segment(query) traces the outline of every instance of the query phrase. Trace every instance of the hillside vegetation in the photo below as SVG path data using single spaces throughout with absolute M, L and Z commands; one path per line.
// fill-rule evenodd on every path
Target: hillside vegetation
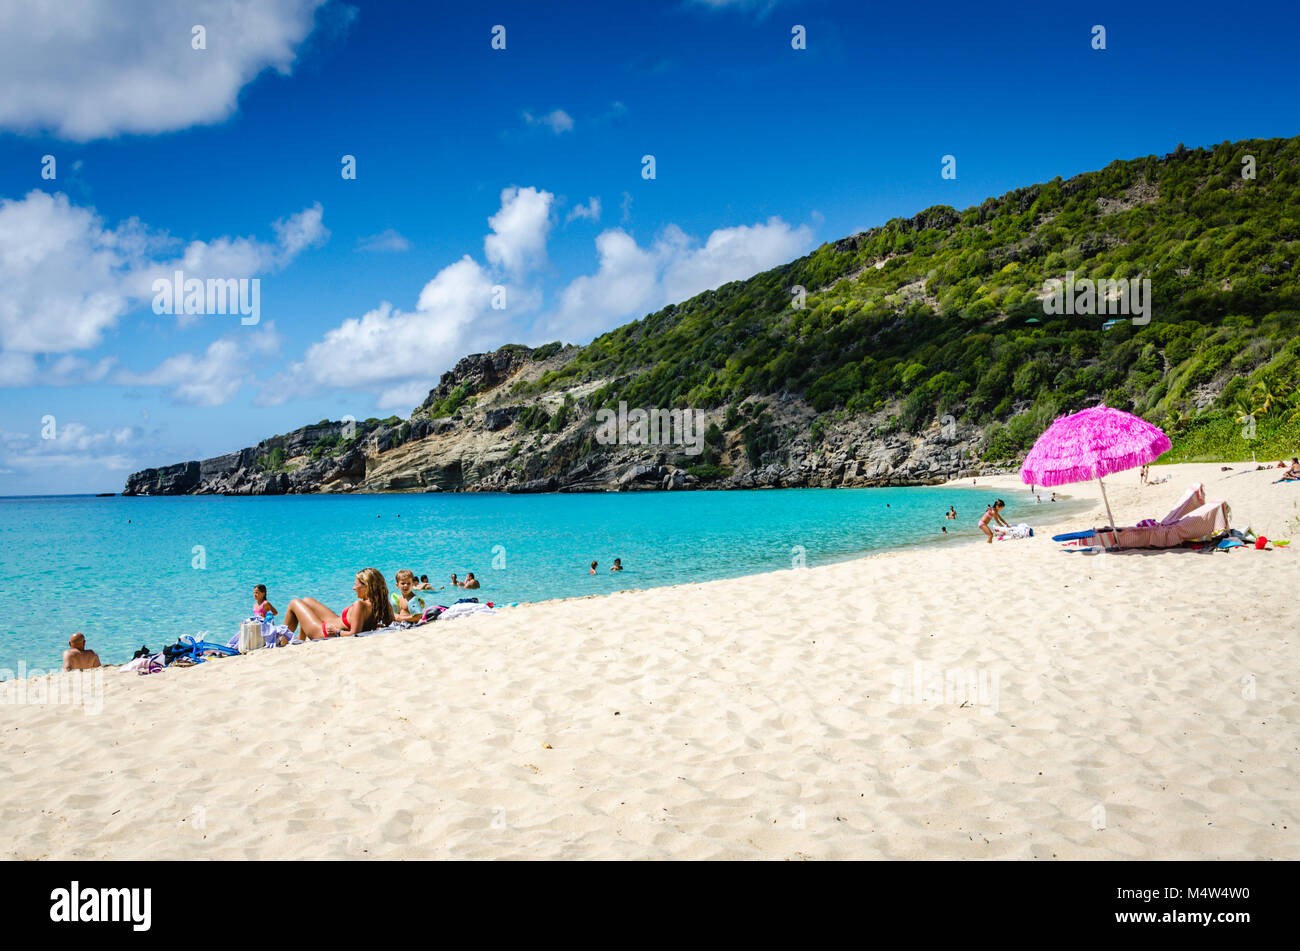
M 913 433 L 946 414 L 983 428 L 983 457 L 1004 458 L 1023 451 L 1055 416 L 1103 401 L 1163 425 L 1176 439 L 1174 455 L 1261 457 L 1295 449 L 1300 440 L 1300 344 L 1296 330 L 1300 296 L 1300 139 L 1246 141 L 1114 163 L 1102 170 L 1017 190 L 961 212 L 942 205 L 823 247 L 803 259 L 674 305 L 597 338 L 561 370 L 518 388 L 519 396 L 582 379 L 610 379 L 591 399 L 591 409 L 625 400 L 631 405 L 709 408 L 764 394 L 797 393 L 823 416 L 813 428 L 824 432 L 849 415 L 883 413 L 896 428 Z M 1151 280 L 1152 315 L 1144 326 L 1097 316 L 1047 316 L 1041 299 L 1045 281 L 1073 272 L 1077 278 Z M 1254 178 L 1243 177 L 1244 157 L 1254 156 Z M 801 310 L 791 294 L 797 285 L 808 291 Z M 1242 437 L 1253 417 L 1256 440 Z
M 325 421 L 223 456 L 142 471 L 128 478 L 126 494 L 265 494 L 331 491 L 598 491 L 637 488 L 899 485 L 935 482 L 1013 465 L 1056 416 L 1100 403 L 1137 413 L 1168 431 L 1175 445 L 1163 460 L 1274 460 L 1300 450 L 1300 139 L 1246 141 L 1113 163 L 1102 170 L 1022 188 L 963 211 L 941 205 L 821 247 L 804 258 L 664 308 L 579 346 L 505 347 L 460 359 L 407 420 L 370 420 L 356 427 Z M 631 408 L 702 410 L 706 427 L 698 454 L 684 455 L 680 446 L 600 442 L 595 417 L 623 401 Z M 1144 289 L 1138 318 L 1047 307 L 1049 282 L 1122 281 Z

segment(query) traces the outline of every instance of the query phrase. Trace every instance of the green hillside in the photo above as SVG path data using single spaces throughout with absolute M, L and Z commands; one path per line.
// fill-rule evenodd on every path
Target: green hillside
M 1163 425 L 1175 439 L 1174 458 L 1263 458 L 1296 451 L 1300 437 L 1300 139 L 1246 141 L 1113 163 L 1101 171 L 1027 187 L 960 212 L 944 205 L 822 247 L 800 260 L 666 308 L 597 338 L 561 369 L 515 389 L 521 395 L 587 379 L 609 379 L 588 403 L 591 410 L 601 406 L 718 407 L 752 395 L 797 394 L 822 415 L 813 426 L 814 437 L 850 414 L 882 414 L 886 429 L 918 431 L 946 413 L 984 428 L 983 457 L 1006 458 L 1024 450 L 1055 416 L 1103 401 Z M 1150 280 L 1151 314 L 1145 325 L 1098 316 L 1048 316 L 1041 299 L 1045 281 L 1077 278 Z M 1254 156 L 1254 178 L 1243 176 L 1245 156 Z M 801 308 L 791 292 L 798 284 L 807 291 Z M 1243 439 L 1251 417 L 1256 438 Z

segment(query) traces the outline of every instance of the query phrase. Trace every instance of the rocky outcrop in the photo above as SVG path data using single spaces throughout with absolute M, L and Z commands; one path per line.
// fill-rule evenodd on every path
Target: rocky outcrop
M 271 495 L 300 493 L 490 491 L 514 493 L 612 491 L 687 491 L 696 489 L 918 485 L 998 471 L 976 462 L 980 430 L 935 422 L 918 435 L 895 431 L 890 416 L 852 417 L 814 434 L 815 411 L 790 393 L 749 399 L 731 409 L 731 430 L 726 432 L 727 406 L 703 412 L 701 434 L 712 423 L 713 441 L 702 454 L 688 455 L 684 445 L 605 445 L 595 438 L 595 408 L 587 397 L 607 381 L 586 381 L 563 388 L 531 386 L 549 371 L 562 368 L 579 348 L 555 349 L 539 358 L 529 348 L 513 347 L 461 359 L 408 420 L 324 421 L 221 456 L 135 473 L 126 480 L 125 495 L 225 494 L 230 495 Z M 752 441 L 756 426 L 764 433 L 761 453 Z M 430 410 L 451 413 L 431 418 Z

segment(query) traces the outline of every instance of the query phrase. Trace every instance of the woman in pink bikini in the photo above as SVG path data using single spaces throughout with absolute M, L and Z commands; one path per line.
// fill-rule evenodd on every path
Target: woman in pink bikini
M 291 601 L 285 613 L 285 623 L 291 632 L 296 632 L 300 623 L 304 635 L 310 639 L 338 636 L 351 636 L 391 624 L 393 620 L 391 601 L 383 575 L 376 568 L 366 568 L 356 574 L 353 589 L 358 598 L 338 615 L 315 598 L 296 598 Z
M 994 520 L 999 524 L 1005 527 L 1010 527 L 1008 523 L 1001 517 L 1000 512 L 1005 506 L 1004 500 L 998 499 L 993 505 L 989 507 L 979 521 L 979 527 L 986 534 L 988 543 L 992 543 L 993 539 L 993 533 L 989 526 L 990 520 Z

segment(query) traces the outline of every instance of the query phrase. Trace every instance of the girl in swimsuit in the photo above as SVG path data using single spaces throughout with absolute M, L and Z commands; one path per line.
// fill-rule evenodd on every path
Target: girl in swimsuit
M 276 616 L 278 613 L 274 607 L 267 599 L 267 590 L 264 584 L 259 584 L 254 587 L 254 594 L 255 602 L 254 615 L 260 619 L 265 620 L 267 615 Z
M 993 539 L 993 533 L 988 524 L 990 520 L 994 520 L 999 524 L 1006 527 L 1010 527 L 1008 523 L 1001 517 L 1000 512 L 1005 505 L 1004 500 L 998 499 L 993 505 L 989 507 L 979 521 L 979 527 L 986 534 L 988 543 L 992 543 Z
M 382 574 L 375 568 L 366 568 L 356 574 L 353 590 L 358 598 L 338 615 L 315 598 L 296 598 L 291 601 L 285 615 L 285 623 L 291 632 L 296 632 L 300 622 L 304 636 L 313 639 L 335 636 L 351 636 L 391 624 L 393 620 L 392 605 L 388 590 Z

